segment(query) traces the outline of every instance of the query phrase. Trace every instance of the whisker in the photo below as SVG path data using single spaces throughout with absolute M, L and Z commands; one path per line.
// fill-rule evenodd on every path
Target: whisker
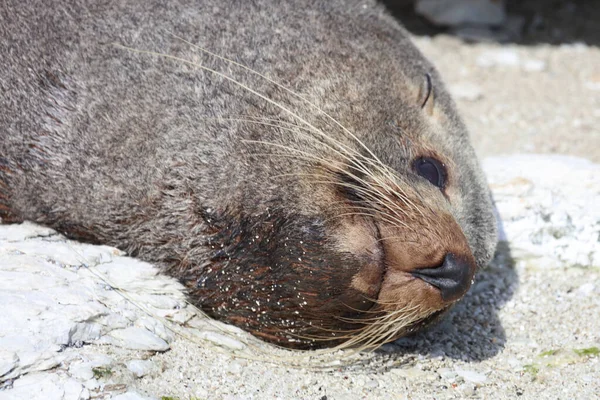
M 393 182 L 397 175 L 380 160 L 368 146 L 353 133 L 334 118 L 311 101 L 278 82 L 245 65 L 212 52 L 181 37 L 171 33 L 172 36 L 181 41 L 200 51 L 239 67 L 262 78 L 304 102 L 327 118 L 343 130 L 349 136 L 354 140 L 364 149 L 365 149 L 375 162 L 374 166 L 378 167 L 378 170 L 385 173 Z M 407 206 L 417 208 L 407 197 L 405 193 L 396 193 L 398 197 L 405 201 Z M 368 158 L 357 152 L 355 153 L 368 160 Z M 312 127 L 308 122 L 301 121 L 308 125 Z

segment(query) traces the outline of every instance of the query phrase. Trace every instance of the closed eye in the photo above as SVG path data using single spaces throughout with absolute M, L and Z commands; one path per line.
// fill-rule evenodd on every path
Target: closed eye
M 340 172 L 337 175 L 337 176 L 340 183 L 338 187 L 339 192 L 348 200 L 352 202 L 361 203 L 365 202 L 366 200 L 364 191 L 367 190 L 361 180 L 362 179 L 359 175 L 358 179 L 353 176 Z M 357 175 L 357 171 L 353 171 L 352 175 Z

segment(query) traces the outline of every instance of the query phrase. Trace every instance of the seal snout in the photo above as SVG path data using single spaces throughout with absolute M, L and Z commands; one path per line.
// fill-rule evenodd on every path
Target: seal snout
M 452 253 L 447 253 L 442 263 L 436 267 L 428 268 L 422 268 L 411 271 L 411 273 L 414 277 L 418 278 L 440 290 L 441 297 L 444 301 L 451 302 L 459 299 L 466 293 L 470 286 L 473 275 L 474 267 L 468 258 L 462 257 Z

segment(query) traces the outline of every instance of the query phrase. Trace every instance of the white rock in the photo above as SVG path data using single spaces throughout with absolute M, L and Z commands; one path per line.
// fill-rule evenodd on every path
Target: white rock
M 495 66 L 506 67 L 516 67 L 520 65 L 520 58 L 518 54 L 514 49 L 508 48 L 500 48 L 495 50 L 488 50 L 483 52 L 476 60 L 476 65 L 483 67 L 491 67 Z
M 457 375 L 461 377 L 467 382 L 473 383 L 479 385 L 480 385 L 486 382 L 487 378 L 485 374 L 480 373 L 473 371 L 468 370 L 464 370 L 456 368 L 455 371 Z
M 49 228 L 37 225 L 27 221 L 21 224 L 4 225 L 0 233 L 0 241 L 15 242 L 37 237 L 46 237 L 58 234 L 55 231 Z
M 205 331 L 203 332 L 196 332 L 196 335 L 201 338 L 219 346 L 227 348 L 233 350 L 240 350 L 245 349 L 246 345 L 239 341 L 229 336 L 224 335 L 216 332 L 210 331 Z
M 544 257 L 545 262 L 540 265 L 557 266 L 600 266 L 600 244 L 597 239 L 600 234 L 600 209 L 595 205 L 600 204 L 600 165 L 579 158 L 563 156 L 515 155 L 508 157 L 495 157 L 486 159 L 483 164 L 495 199 L 497 208 L 502 218 L 504 231 L 515 255 Z
M 92 371 L 93 365 L 90 363 L 74 363 L 69 366 L 69 374 L 73 377 L 81 381 L 86 381 L 90 380 L 94 378 L 94 372 Z
M 144 396 L 143 396 L 138 393 L 134 391 L 130 391 L 125 393 L 112 397 L 112 400 L 151 400 L 151 398 Z
M 524 71 L 531 72 L 540 72 L 545 70 L 547 65 L 545 61 L 541 60 L 534 59 L 530 59 L 523 61 L 522 68 Z
M 595 285 L 592 283 L 585 283 L 579 287 L 577 291 L 581 294 L 586 296 L 591 294 L 593 293 L 595 289 Z M 2 375 L 0 371 L 0 376 Z
M 168 343 L 146 329 L 135 327 L 130 327 L 123 329 L 117 329 L 112 331 L 108 334 L 109 338 L 107 338 L 109 342 L 123 348 L 135 350 L 161 351 L 165 351 L 169 349 Z
M 19 362 L 19 358 L 17 354 L 11 351 L 1 350 L 0 348 L 0 377 L 4 376 L 16 368 Z
M 227 364 L 227 368 L 230 373 L 234 375 L 240 375 L 248 365 L 247 361 L 243 359 L 233 359 L 232 361 Z
M 84 382 L 84 386 L 89 390 L 95 390 L 101 387 L 100 382 L 96 379 L 94 378 Z
M 411 379 L 425 378 L 429 373 L 420 369 L 416 367 L 412 367 L 408 368 L 396 368 L 389 371 L 392 374 L 401 377 L 406 378 L 410 380 Z
M 506 15 L 503 1 L 485 0 L 455 0 L 451 1 L 445 0 L 418 0 L 415 5 L 415 11 L 435 24 L 447 26 L 453 26 L 467 24 L 498 25 L 502 24 L 506 19 Z
M 74 379 L 69 379 L 63 384 L 64 393 L 63 400 L 84 400 L 89 399 L 89 393 L 86 389 L 81 383 Z
M 163 323 L 153 318 L 146 317 L 142 317 L 136 321 L 135 326 L 146 329 L 156 335 L 160 338 L 167 342 L 171 342 L 174 338 L 172 333 L 167 329 Z
M 454 381 L 457 376 L 457 372 L 448 368 L 441 368 L 437 370 L 437 372 L 441 378 L 450 381 Z
M 138 378 L 142 377 L 146 375 L 151 372 L 154 368 L 154 363 L 149 360 L 132 360 L 126 363 L 128 369 Z
M 457 386 L 456 390 L 463 396 L 460 397 L 465 398 L 470 397 L 474 395 L 475 393 L 475 387 L 476 386 L 471 383 L 464 383 L 458 386 Z
M 379 386 L 379 382 L 377 380 L 373 379 L 369 379 L 365 384 L 365 388 L 366 387 L 370 389 L 374 389 L 378 387 Z
M 76 400 L 89 398 L 89 394 L 81 384 L 73 379 L 69 378 L 52 373 L 38 373 L 27 375 L 15 381 L 12 389 L 7 390 L 0 392 L 0 400 Z
M 195 396 L 202 399 L 203 398 L 208 398 L 209 394 L 208 390 L 207 390 L 202 387 L 199 387 L 199 386 L 195 388 L 194 393 Z

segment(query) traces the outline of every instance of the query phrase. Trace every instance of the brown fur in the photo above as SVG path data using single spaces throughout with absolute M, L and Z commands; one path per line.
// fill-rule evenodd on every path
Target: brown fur
M 340 343 L 377 345 L 420 327 L 450 307 L 456 299 L 444 300 L 437 289 L 410 274 L 415 269 L 436 267 L 451 252 L 473 272 L 489 260 L 495 245 L 495 226 L 488 189 L 460 118 L 435 69 L 412 45 L 405 30 L 374 1 L 317 0 L 236 2 L 216 0 L 178 1 L 9 1 L 0 7 L 0 197 L 0 216 L 4 224 L 30 220 L 53 227 L 71 238 L 116 246 L 135 256 L 157 263 L 187 286 L 191 300 L 210 315 L 239 326 L 267 340 L 295 347 L 310 347 Z M 418 174 L 412 164 L 419 157 L 434 157 L 447 167 L 448 179 L 443 191 Z M 210 54 L 197 46 L 236 60 L 252 70 Z

